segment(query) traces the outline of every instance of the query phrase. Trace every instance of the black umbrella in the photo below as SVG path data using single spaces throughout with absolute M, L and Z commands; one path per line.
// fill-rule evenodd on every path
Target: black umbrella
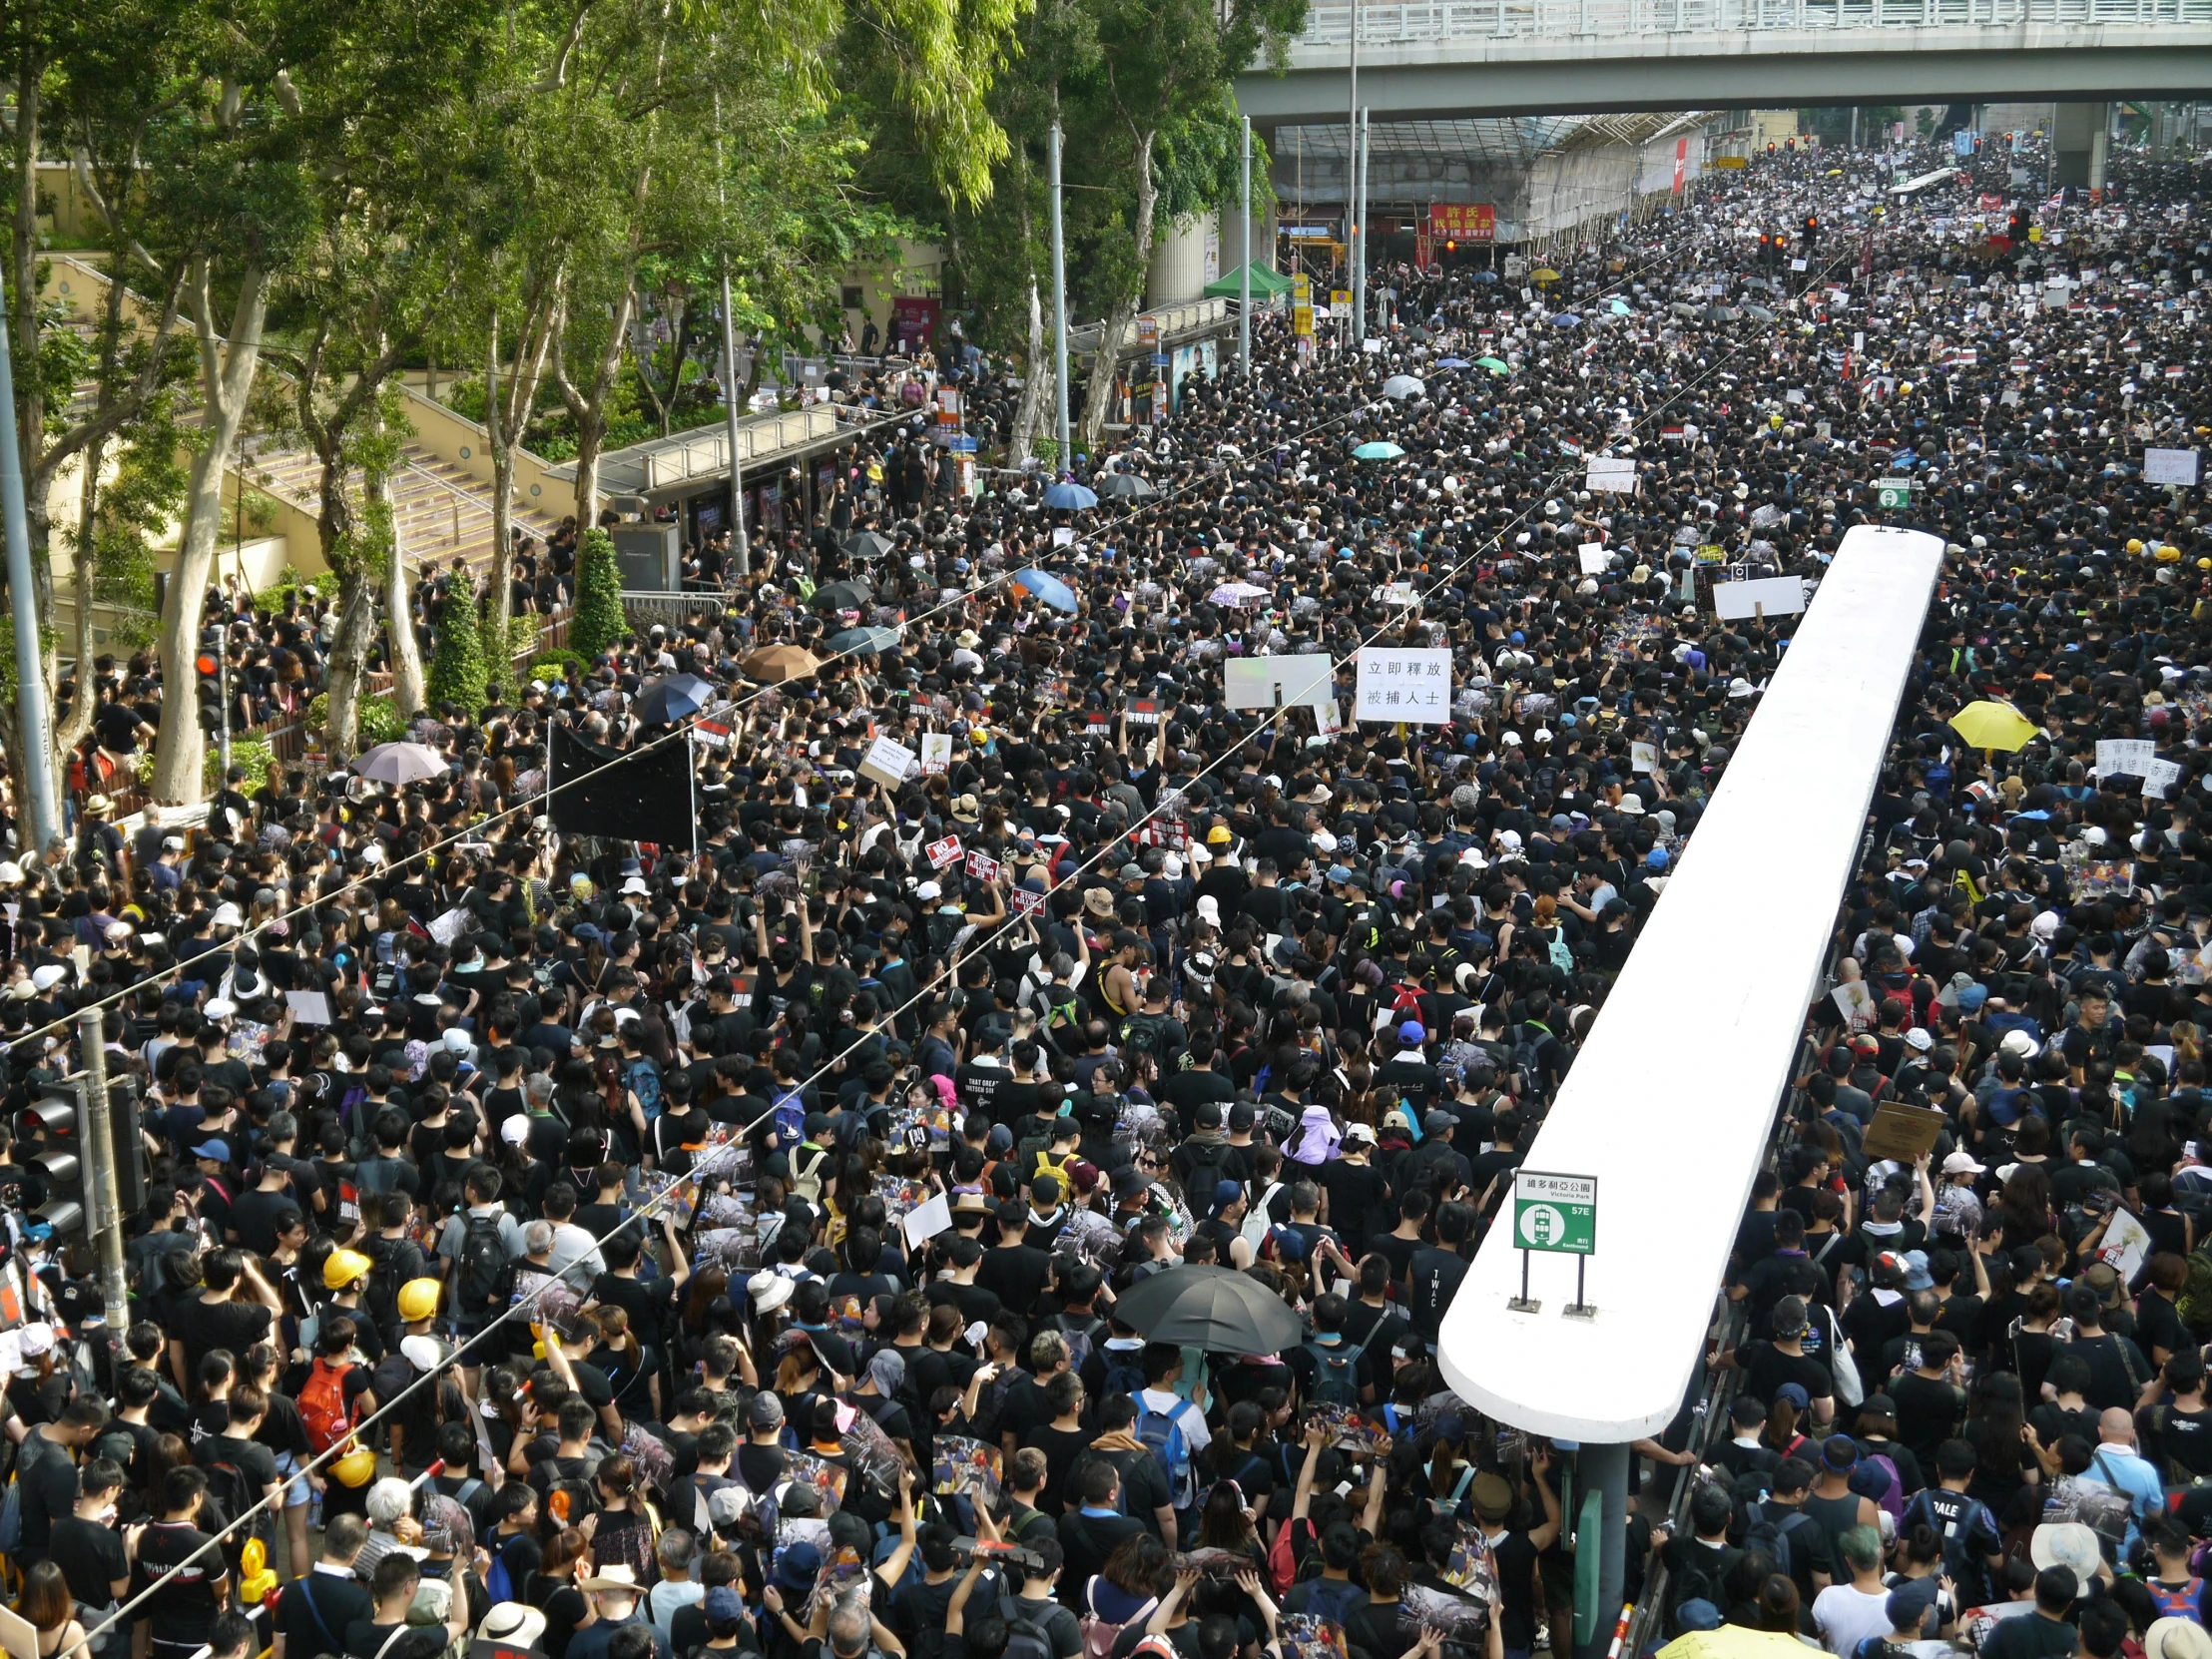
M 1301 1318 L 1262 1284 L 1243 1273 L 1219 1266 L 1174 1267 L 1146 1278 L 1120 1297 L 1114 1308 L 1115 1317 L 1154 1342 L 1169 1343 L 1232 1354 L 1267 1355 L 1295 1347 L 1305 1339 Z
M 817 590 L 813 602 L 818 609 L 829 611 L 863 610 L 870 600 L 871 592 L 868 584 L 857 579 L 844 579 L 827 584 Z
M 1159 492 L 1149 480 L 1135 473 L 1110 472 L 1096 480 L 1096 493 L 1103 497 L 1117 499 L 1143 499 L 1157 496 Z
M 892 551 L 893 544 L 886 538 L 872 531 L 861 531 L 848 538 L 844 544 L 844 549 L 848 555 L 857 559 L 870 560 L 878 558 Z

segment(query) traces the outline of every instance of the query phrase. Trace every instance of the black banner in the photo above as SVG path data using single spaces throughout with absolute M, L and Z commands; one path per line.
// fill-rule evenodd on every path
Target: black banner
M 551 728 L 549 818 L 557 830 L 688 848 L 695 844 L 696 825 L 690 746 L 687 739 L 667 738 L 644 751 L 624 752 L 605 749 L 578 736 L 564 725 Z

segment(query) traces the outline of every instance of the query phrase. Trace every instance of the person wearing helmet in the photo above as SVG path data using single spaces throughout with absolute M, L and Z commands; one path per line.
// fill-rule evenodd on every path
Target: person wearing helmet
M 389 1351 L 381 1331 L 365 1307 L 365 1293 L 375 1264 L 360 1252 L 341 1247 L 331 1251 L 323 1266 L 323 1283 L 328 1294 L 319 1311 L 324 1321 L 337 1314 L 347 1317 L 354 1326 L 353 1345 L 371 1367 Z

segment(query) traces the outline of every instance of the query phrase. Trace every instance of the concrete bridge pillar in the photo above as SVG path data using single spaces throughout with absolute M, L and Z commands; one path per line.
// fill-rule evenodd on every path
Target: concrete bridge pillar
M 2101 190 L 2105 183 L 2109 141 L 2109 104 L 2060 103 L 2056 107 L 2052 137 L 2054 156 L 2054 181 L 2057 186 Z

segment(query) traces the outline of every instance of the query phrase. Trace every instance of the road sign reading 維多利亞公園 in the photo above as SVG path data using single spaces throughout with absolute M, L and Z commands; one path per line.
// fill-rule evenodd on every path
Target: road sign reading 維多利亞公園
M 1517 1170 L 1513 1190 L 1513 1245 L 1523 1250 L 1588 1255 L 1594 1253 L 1595 1229 L 1596 1177 Z
M 1892 477 L 1878 480 L 1876 486 L 1878 507 L 1885 509 L 1905 509 L 1911 506 L 1911 483 L 1909 479 Z

